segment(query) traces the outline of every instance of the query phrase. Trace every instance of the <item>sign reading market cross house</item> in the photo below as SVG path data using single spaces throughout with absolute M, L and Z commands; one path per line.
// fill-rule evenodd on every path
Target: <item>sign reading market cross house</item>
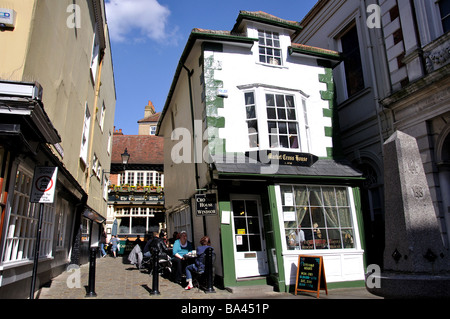
M 212 193 L 214 194 L 196 194 L 195 196 L 197 212 L 197 216 L 214 215 L 218 214 L 217 213 L 216 208 L 216 194 Z
M 252 159 L 255 159 L 259 161 L 263 161 L 263 162 L 267 161 L 272 162 L 277 160 L 280 165 L 301 166 L 305 166 L 309 167 L 313 165 L 318 159 L 318 157 L 312 154 L 308 153 L 289 152 L 283 151 L 274 151 L 270 150 L 268 151 L 246 152 L 246 156 Z M 265 159 L 261 159 L 260 152 L 264 152 Z

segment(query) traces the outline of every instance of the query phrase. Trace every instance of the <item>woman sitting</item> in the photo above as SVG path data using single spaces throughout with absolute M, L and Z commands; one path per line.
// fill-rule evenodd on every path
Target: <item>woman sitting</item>
M 174 278 L 175 282 L 181 284 L 182 278 L 182 274 L 186 265 L 186 258 L 183 256 L 192 251 L 193 247 L 192 243 L 187 240 L 187 235 L 186 231 L 180 231 L 180 238 L 174 242 L 172 263 L 173 269 Z
M 198 273 L 200 273 L 204 272 L 205 268 L 205 253 L 206 249 L 211 248 L 210 238 L 207 236 L 205 236 L 201 238 L 200 243 L 202 245 L 197 248 L 197 258 L 196 258 L 194 263 L 187 266 L 186 269 L 186 279 L 188 283 L 188 285 L 184 289 L 189 290 L 193 288 L 192 279 L 192 271 L 194 271 Z

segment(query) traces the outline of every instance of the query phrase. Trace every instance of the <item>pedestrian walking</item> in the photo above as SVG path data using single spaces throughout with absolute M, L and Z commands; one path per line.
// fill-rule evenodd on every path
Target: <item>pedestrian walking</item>
M 100 239 L 100 248 L 102 256 L 102 257 L 106 257 L 107 254 L 105 250 L 105 247 L 107 243 L 107 237 L 105 231 L 103 231 L 103 232 Z
M 119 238 L 118 240 L 117 236 L 113 235 L 111 240 L 110 242 L 112 246 L 112 249 L 114 258 L 116 258 L 116 252 L 118 253 Z

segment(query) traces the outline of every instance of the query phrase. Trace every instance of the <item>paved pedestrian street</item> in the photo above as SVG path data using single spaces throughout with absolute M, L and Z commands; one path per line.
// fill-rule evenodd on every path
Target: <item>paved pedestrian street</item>
M 275 292 L 269 286 L 265 287 L 258 286 L 248 287 L 232 287 L 228 290 L 214 287 L 216 293 L 207 293 L 196 288 L 187 291 L 181 286 L 161 276 L 159 278 L 159 295 L 151 294 L 152 284 L 152 276 L 143 270 L 139 270 L 123 257 L 109 257 L 96 259 L 95 297 L 86 297 L 88 289 L 89 277 L 89 264 L 81 265 L 78 270 L 66 271 L 56 277 L 48 284 L 36 292 L 35 299 L 200 299 L 204 300 L 211 299 L 316 299 L 316 293 L 297 293 L 299 294 Z M 353 288 L 349 289 L 328 289 L 328 296 L 323 289 L 320 293 L 320 299 L 379 299 L 365 290 L 365 288 Z
M 151 295 L 152 277 L 145 271 L 141 271 L 122 257 L 115 258 L 107 257 L 96 259 L 95 297 L 86 297 L 89 280 L 89 263 L 75 268 L 79 271 L 66 271 L 56 277 L 47 285 L 36 292 L 34 305 L 43 311 L 54 303 L 61 307 L 69 309 L 83 309 L 88 312 L 102 309 L 101 314 L 107 316 L 129 315 L 130 311 L 134 315 L 147 315 L 161 314 L 166 317 L 181 318 L 258 318 L 278 318 L 280 314 L 295 314 L 300 308 L 303 315 L 309 313 L 313 315 L 317 314 L 317 305 L 324 302 L 329 307 L 319 307 L 321 314 L 343 306 L 346 302 L 355 307 L 355 302 L 368 301 L 380 298 L 371 294 L 364 288 L 328 289 L 328 296 L 324 291 L 320 291 L 320 298 L 314 293 L 286 293 L 274 292 L 271 286 L 229 287 L 225 289 L 214 287 L 216 293 L 207 293 L 196 288 L 187 291 L 181 286 L 163 277 L 159 276 L 159 295 Z

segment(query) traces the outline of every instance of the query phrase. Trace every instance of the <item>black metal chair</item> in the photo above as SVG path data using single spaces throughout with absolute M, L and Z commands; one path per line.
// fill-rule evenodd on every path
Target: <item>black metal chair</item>
M 192 282 L 194 287 L 204 290 L 206 294 L 210 292 L 215 292 L 213 287 L 215 274 L 215 263 L 216 255 L 213 248 L 207 248 L 203 257 L 205 266 L 204 270 L 196 271 L 192 272 L 193 281 Z

